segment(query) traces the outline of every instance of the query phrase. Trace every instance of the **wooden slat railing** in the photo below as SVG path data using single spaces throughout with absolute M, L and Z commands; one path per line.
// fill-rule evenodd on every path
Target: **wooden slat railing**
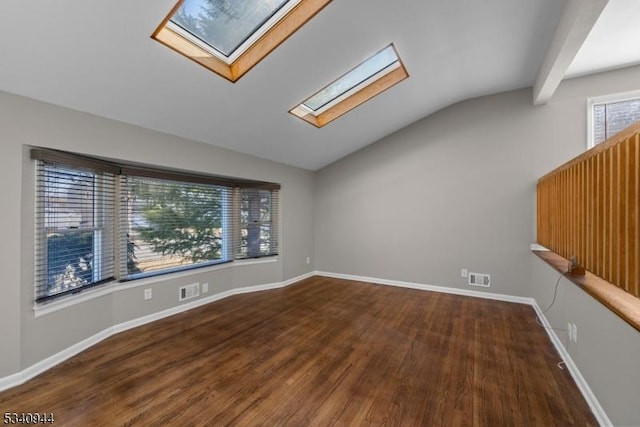
M 640 298 L 640 135 L 640 123 L 637 123 L 539 179 L 537 187 L 537 242 L 567 259 L 575 256 L 579 265 L 594 274 Z

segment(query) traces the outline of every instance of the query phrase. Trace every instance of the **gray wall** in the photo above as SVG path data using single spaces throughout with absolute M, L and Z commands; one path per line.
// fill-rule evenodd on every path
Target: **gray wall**
M 209 295 L 234 288 L 280 282 L 312 271 L 314 266 L 306 263 L 306 256 L 314 258 L 313 231 L 313 173 L 308 171 L 160 133 L 13 95 L 0 92 L 0 128 L 2 132 L 0 151 L 0 178 L 6 183 L 3 198 L 3 219 L 6 224 L 0 258 L 1 267 L 4 273 L 0 303 L 0 327 L 2 342 L 0 349 L 0 378 L 10 375 L 114 325 L 176 306 L 179 286 L 197 281 L 209 283 Z M 282 183 L 281 200 L 281 251 L 278 262 L 203 270 L 145 281 L 143 287 L 122 290 L 49 314 L 36 318 L 33 309 L 33 239 L 34 171 L 27 146 L 38 146 L 181 169 L 251 179 Z M 153 300 L 143 301 L 143 288 L 153 288 Z
M 555 272 L 531 256 L 528 245 L 535 240 L 535 182 L 538 177 L 585 150 L 586 97 L 640 89 L 640 66 L 564 82 L 548 106 L 532 107 L 530 89 L 469 100 L 438 112 L 314 174 L 309 172 L 0 92 L 0 127 L 2 131 L 0 173 L 5 185 L 3 211 L 6 226 L 0 259 L 4 275 L 0 305 L 0 378 L 14 373 L 109 326 L 175 306 L 178 285 L 197 281 L 210 283 L 210 294 L 237 287 L 285 280 L 315 270 L 466 288 L 459 268 L 493 274 L 492 292 L 534 297 L 543 308 L 552 296 Z M 143 302 L 142 287 L 124 290 L 36 319 L 33 315 L 33 171 L 25 147 L 30 144 L 157 165 L 282 183 L 282 252 L 279 263 L 241 266 L 151 282 L 155 299 Z M 607 413 L 616 424 L 640 424 L 640 415 L 633 397 L 640 395 L 637 361 L 640 335 L 585 294 L 563 282 L 562 297 L 548 314 L 553 326 L 564 327 L 569 320 L 578 325 L 579 342 L 568 349 Z M 306 265 L 306 255 L 317 262 Z
M 548 105 L 534 108 L 530 89 L 473 99 L 451 106 L 319 171 L 316 176 L 316 269 L 323 271 L 470 289 L 460 275 L 460 268 L 492 274 L 493 283 L 487 291 L 535 298 L 543 309 L 550 302 L 556 277 L 555 270 L 533 259 L 528 246 L 535 241 L 535 186 L 537 178 L 582 152 L 586 149 L 586 97 L 640 89 L 640 66 L 564 81 Z M 640 412 L 636 399 L 640 394 L 640 371 L 637 366 L 640 355 L 640 334 L 576 287 L 565 286 L 566 297 L 549 314 L 554 327 L 566 328 L 567 320 L 578 324 L 579 342 L 569 347 L 569 352 L 612 421 L 618 425 L 640 425 Z
M 353 274 L 442 286 L 467 287 L 459 272 L 463 268 L 492 275 L 491 292 L 529 297 L 530 266 L 528 260 L 534 212 L 533 190 L 536 178 L 551 164 L 540 157 L 540 153 L 550 149 L 559 151 L 559 158 L 569 159 L 583 148 L 585 142 L 574 137 L 576 127 L 582 128 L 583 111 L 576 108 L 570 116 L 557 117 L 551 108 L 532 108 L 530 90 L 523 90 L 463 102 L 432 115 L 320 171 L 316 183 L 316 240 L 317 268 L 324 271 Z M 568 145 L 563 140 L 568 138 L 576 139 Z
M 640 82 L 640 67 L 629 69 L 565 82 L 549 105 L 534 108 L 530 89 L 477 98 L 459 103 L 415 123 L 319 171 L 316 177 L 316 249 L 318 270 L 429 284 L 468 288 L 460 274 L 461 268 L 492 275 L 492 286 L 487 291 L 520 296 L 531 296 L 529 248 L 535 237 L 535 185 L 538 177 L 586 149 L 586 97 L 639 88 Z
M 640 392 L 640 371 L 638 364 L 640 357 L 640 333 L 584 291 L 564 278 L 559 281 L 556 300 L 552 307 L 545 314 L 552 327 L 559 329 L 555 332 L 563 342 L 566 349 L 612 422 L 615 426 L 640 426 L 640 408 L 637 403 Z M 560 274 L 532 253 L 531 258 L 533 274 L 533 292 L 536 300 L 544 311 L 553 301 L 554 288 Z M 568 321 L 577 326 L 577 342 L 569 343 L 566 331 Z

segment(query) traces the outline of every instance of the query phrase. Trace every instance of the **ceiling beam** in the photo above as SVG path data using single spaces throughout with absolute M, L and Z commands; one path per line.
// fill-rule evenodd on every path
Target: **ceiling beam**
M 533 88 L 533 101 L 534 105 L 546 104 L 552 97 L 576 55 L 608 2 L 608 0 L 567 0 L 553 39 L 549 47 Z

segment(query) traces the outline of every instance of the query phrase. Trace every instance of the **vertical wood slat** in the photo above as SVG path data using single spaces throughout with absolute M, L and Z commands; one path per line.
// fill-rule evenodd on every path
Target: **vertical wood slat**
M 636 232 L 635 223 L 635 210 L 633 206 L 635 191 L 635 170 L 636 166 L 635 159 L 635 145 L 632 138 L 628 143 L 625 144 L 626 150 L 626 160 L 624 169 L 625 173 L 624 181 L 626 182 L 627 188 L 625 202 L 625 243 L 627 250 L 625 253 L 626 281 L 629 292 L 633 293 L 635 289 L 635 266 L 632 261 L 633 255 L 637 249 L 634 244 L 634 240 Z
M 632 139 L 632 144 L 634 147 L 634 157 L 633 155 L 634 172 L 632 180 L 634 183 L 633 201 L 632 199 L 629 204 L 633 213 L 634 237 L 634 249 L 630 257 L 633 265 L 635 274 L 633 280 L 633 289 L 632 293 L 635 295 L 640 296 L 640 212 L 638 212 L 638 204 L 640 204 L 640 135 L 636 134 Z
M 576 203 L 575 202 L 575 168 L 568 169 L 568 185 L 569 189 L 568 206 L 568 225 L 567 229 L 569 234 L 568 239 L 568 247 L 571 254 L 570 256 L 576 256 L 576 240 L 575 236 L 577 231 L 575 227 L 576 218 L 577 218 L 575 210 Z
M 620 195 L 619 191 L 615 191 L 612 196 L 611 215 L 612 213 L 612 249 L 612 263 L 611 261 L 612 272 L 610 281 L 617 284 L 618 286 L 623 287 L 620 281 L 619 269 L 620 251 L 620 242 L 618 230 L 620 225 L 619 216 L 619 203 Z M 619 182 L 618 167 L 620 158 L 618 146 L 612 147 L 612 174 L 615 188 L 619 190 Z
M 536 196 L 538 213 L 536 222 L 538 242 L 566 258 L 575 256 L 578 263 L 588 270 L 632 294 L 640 298 L 640 187 L 640 123 L 626 130 L 541 178 L 538 183 Z
M 567 248 L 566 241 L 566 209 L 567 205 L 566 200 L 566 175 L 567 171 L 565 170 L 561 172 L 559 179 L 560 191 L 560 196 L 558 202 L 561 214 L 561 218 L 559 226 L 560 238 L 559 246 L 561 247 L 561 255 L 566 258 L 567 256 L 566 252 Z
M 594 259 L 598 260 L 602 259 L 602 252 L 600 242 L 602 241 L 603 227 L 602 215 L 603 201 L 603 180 L 604 176 L 603 172 L 604 160 L 603 156 L 597 156 L 595 159 L 596 180 L 594 188 L 594 207 L 595 211 L 594 240 Z M 602 274 L 603 266 L 601 262 L 594 262 L 595 274 L 601 276 Z
M 585 235 L 584 231 L 586 228 L 586 224 L 585 205 L 586 201 L 585 192 L 586 187 L 585 182 L 585 169 L 586 165 L 583 163 L 579 163 L 580 173 L 580 208 L 579 212 L 580 220 L 580 241 L 579 258 L 578 262 L 582 265 L 584 265 L 586 260 L 586 254 Z
M 604 230 L 603 247 L 604 252 L 602 261 L 603 267 L 603 272 L 602 277 L 610 281 L 612 280 L 612 249 L 614 245 L 612 238 L 612 215 L 610 215 L 612 209 L 613 197 L 613 178 L 611 174 L 612 169 L 611 166 L 612 159 L 611 154 L 611 150 L 607 150 L 602 153 L 606 170 L 605 174 L 606 180 L 604 188 L 605 192 L 604 199 L 604 209 L 608 214 L 606 219 L 604 222 Z
M 585 202 L 584 206 L 585 226 L 584 232 L 585 240 L 585 256 L 584 267 L 590 271 L 592 266 L 591 257 L 592 253 L 591 246 L 591 239 L 592 221 L 593 221 L 590 208 L 592 199 L 589 194 L 589 190 L 591 188 L 591 180 L 592 174 L 591 159 L 589 159 L 584 162 L 585 168 Z
M 618 198 L 618 230 L 617 228 L 618 243 L 617 247 L 618 251 L 618 257 L 616 264 L 618 271 L 618 281 L 623 289 L 629 291 L 627 272 L 628 269 L 626 263 L 627 255 L 627 219 L 626 202 L 627 190 L 626 175 L 628 168 L 627 161 L 628 141 L 616 146 L 618 152 L 618 160 L 617 169 L 615 173 L 619 184 L 617 188 Z
M 590 207 L 591 221 L 590 236 L 591 258 L 591 266 L 595 271 L 596 249 L 596 238 L 597 218 L 596 213 L 597 209 L 596 206 L 597 180 L 596 158 L 590 159 L 592 174 L 590 177 L 591 182 L 590 189 L 591 194 L 590 197 Z

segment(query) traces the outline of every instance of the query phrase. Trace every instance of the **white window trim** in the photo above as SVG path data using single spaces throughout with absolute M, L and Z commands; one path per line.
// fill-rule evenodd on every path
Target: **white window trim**
M 587 151 L 595 146 L 594 137 L 593 108 L 597 105 L 628 101 L 640 99 L 640 90 L 636 90 L 634 91 L 623 92 L 587 98 L 587 133 L 586 131 L 587 139 Z
M 239 267 L 258 264 L 273 263 L 280 261 L 278 256 L 262 258 L 239 260 L 212 266 L 190 269 L 190 270 L 171 273 L 145 278 L 122 282 L 115 280 L 111 282 L 91 288 L 87 288 L 76 294 L 65 295 L 50 301 L 35 303 L 33 307 L 35 318 L 49 314 L 116 292 L 144 286 L 156 285 L 163 282 L 224 269 L 234 267 Z

